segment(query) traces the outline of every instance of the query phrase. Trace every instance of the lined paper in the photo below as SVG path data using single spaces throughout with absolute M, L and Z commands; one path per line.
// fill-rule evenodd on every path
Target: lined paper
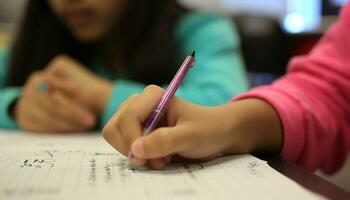
M 99 134 L 87 134 L 56 136 L 26 134 L 26 133 L 0 131 L 0 199 L 24 199 L 47 200 L 70 199 L 101 199 L 105 200 L 114 199 L 196 199 L 200 200 L 213 199 L 322 199 L 322 197 L 310 192 L 271 168 L 266 162 L 251 155 L 243 155 L 223 157 L 207 162 L 186 164 L 182 163 L 173 164 L 166 169 L 161 171 L 150 170 L 146 168 L 140 169 L 129 168 L 124 170 L 125 157 L 119 154 L 105 142 Z

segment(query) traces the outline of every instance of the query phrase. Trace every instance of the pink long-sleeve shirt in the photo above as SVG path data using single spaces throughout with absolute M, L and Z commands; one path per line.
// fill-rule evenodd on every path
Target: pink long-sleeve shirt
M 283 77 L 275 82 L 270 86 L 263 86 L 252 90 L 236 98 L 236 100 L 247 98 L 259 98 L 264 100 L 271 104 L 278 113 L 283 126 L 284 137 L 281 154 L 283 158 L 294 162 L 310 170 L 321 169 L 327 173 L 333 173 L 340 169 L 345 161 L 350 147 L 350 2 L 342 10 L 340 17 L 328 32 L 324 36 L 314 49 L 308 55 L 294 58 L 291 61 L 288 68 L 288 73 Z

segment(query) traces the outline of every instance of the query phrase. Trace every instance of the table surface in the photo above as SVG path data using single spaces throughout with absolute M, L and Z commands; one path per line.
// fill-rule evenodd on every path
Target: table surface
M 333 184 L 325 180 L 311 172 L 291 162 L 287 161 L 275 156 L 269 155 L 256 155 L 260 158 L 267 161 L 270 166 L 284 175 L 288 177 L 309 190 L 322 195 L 323 196 L 331 199 L 340 200 L 345 199 L 350 200 L 350 193 L 349 193 Z

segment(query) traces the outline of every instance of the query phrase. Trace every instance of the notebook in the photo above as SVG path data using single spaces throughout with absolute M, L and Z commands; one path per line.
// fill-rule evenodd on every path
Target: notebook
M 266 162 L 248 154 L 242 155 L 221 157 L 207 162 L 195 163 L 178 163 L 170 165 L 164 170 L 159 171 L 142 168 L 138 169 L 131 167 L 124 169 L 125 157 L 117 152 L 106 142 L 99 133 L 85 133 L 70 135 L 56 135 L 34 134 L 19 132 L 0 131 L 0 199 L 32 199 L 38 200 L 79 199 L 84 200 L 101 199 L 105 200 L 126 199 L 172 199 L 176 200 L 189 199 L 193 200 L 248 199 L 285 199 L 322 199 L 324 198 L 305 189 L 273 169 Z

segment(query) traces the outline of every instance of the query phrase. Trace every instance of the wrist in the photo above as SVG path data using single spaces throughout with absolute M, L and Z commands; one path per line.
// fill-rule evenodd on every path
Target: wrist
M 210 114 L 214 122 L 213 127 L 211 124 L 211 132 L 217 136 L 219 142 L 217 143 L 220 153 L 227 154 L 234 154 L 245 153 L 249 152 L 249 145 L 245 142 L 242 141 L 242 130 L 238 130 L 240 129 L 241 120 L 239 114 L 236 109 L 240 107 L 233 103 L 229 103 L 227 104 L 210 108 L 212 110 L 211 114 Z
M 229 142 L 224 152 L 227 153 L 240 153 L 263 152 L 277 152 L 281 150 L 283 134 L 282 126 L 277 113 L 271 105 L 264 101 L 259 99 L 247 99 L 228 104 L 226 109 L 230 113 L 227 113 L 226 118 L 231 120 L 229 125 L 228 138 Z

